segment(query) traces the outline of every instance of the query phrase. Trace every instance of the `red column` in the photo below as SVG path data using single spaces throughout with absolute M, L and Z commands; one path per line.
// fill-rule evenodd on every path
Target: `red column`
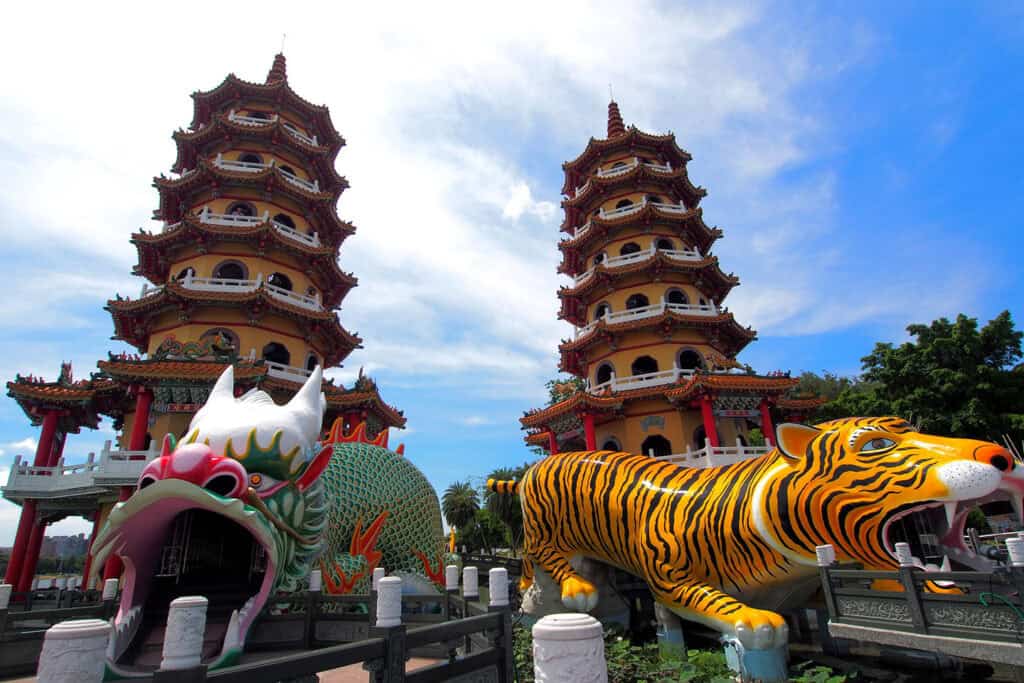
M 592 413 L 584 413 L 583 418 L 585 436 L 586 450 L 596 450 L 596 439 L 594 417 Z
M 21 570 L 36 514 L 36 500 L 24 500 L 14 544 L 10 555 L 7 569 L 5 574 L 4 583 L 17 585 L 19 581 Z
M 761 417 L 762 432 L 763 432 L 767 443 L 774 447 L 776 445 L 774 428 L 770 412 L 770 407 L 767 399 L 762 399 L 759 405 Z
M 712 403 L 712 399 L 710 395 L 704 395 L 701 399 L 701 409 L 703 421 L 707 439 L 712 447 L 718 447 L 719 443 L 717 431 L 714 418 Z
M 46 466 L 55 467 L 62 456 L 66 441 L 67 433 L 59 432 L 55 435 L 54 442 L 54 446 L 49 460 Z
M 128 450 L 142 450 L 144 447 L 153 395 L 152 391 L 144 387 L 138 387 L 136 394 L 136 404 L 131 434 L 128 446 Z
M 58 411 L 54 409 L 46 410 L 42 424 L 41 432 L 36 452 L 35 459 L 33 464 L 37 467 L 43 467 L 47 466 L 53 450 L 53 441 L 56 433 L 58 422 Z
M 92 546 L 98 533 L 100 526 L 101 510 L 97 509 L 94 517 L 94 521 L 92 530 L 87 548 L 86 558 L 84 563 L 82 577 L 84 590 L 88 590 L 91 586 L 89 573 L 90 574 L 92 562 Z
M 549 455 L 552 455 L 558 453 L 558 447 L 557 440 L 555 434 L 552 430 L 548 429 L 547 431 L 549 443 Z
M 14 590 L 17 592 L 27 592 L 31 587 L 31 583 L 35 574 L 45 530 L 47 525 L 45 521 L 34 522 L 26 549 L 18 583 Z

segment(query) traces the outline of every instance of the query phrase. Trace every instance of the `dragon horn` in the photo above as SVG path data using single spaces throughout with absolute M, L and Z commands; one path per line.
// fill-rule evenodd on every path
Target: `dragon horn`
M 225 399 L 234 400 L 234 369 L 233 365 L 228 365 L 218 379 L 210 392 L 207 402 L 207 406 L 217 400 Z

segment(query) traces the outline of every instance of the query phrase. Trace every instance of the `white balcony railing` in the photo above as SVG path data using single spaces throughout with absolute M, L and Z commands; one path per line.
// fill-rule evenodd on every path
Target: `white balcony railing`
M 224 159 L 222 154 L 219 152 L 214 162 L 217 167 L 227 170 L 251 173 L 259 173 L 272 165 L 273 163 L 251 162 L 229 159 Z
M 762 456 L 770 452 L 773 448 L 769 446 L 745 446 L 738 438 L 735 446 L 721 446 L 715 447 L 706 442 L 704 447 L 696 451 L 689 449 L 684 453 L 679 453 L 661 457 L 659 459 L 677 464 L 684 467 L 705 468 L 723 466 Z
M 269 376 L 278 378 L 293 382 L 304 383 L 312 373 L 304 368 L 269 361 L 265 361 L 267 372 Z
M 215 278 L 195 277 L 188 273 L 179 282 L 184 288 L 198 291 L 219 292 L 250 292 L 261 288 L 275 298 L 284 302 L 314 311 L 320 311 L 324 310 L 319 293 L 314 296 L 304 295 L 266 282 L 262 273 L 258 274 L 256 279 Z
M 279 168 L 279 171 L 284 178 L 288 181 L 311 192 L 319 192 L 319 185 L 318 180 L 310 181 L 306 180 L 284 170 Z
M 607 314 L 581 328 L 577 328 L 575 335 L 577 339 L 588 334 L 603 320 L 608 324 L 614 324 L 657 316 L 667 311 L 690 315 L 713 316 L 721 314 L 717 305 L 711 304 L 680 304 L 663 301 L 656 304 Z
M 264 212 L 262 216 L 253 216 L 218 213 L 211 211 L 209 207 L 204 207 L 199 216 L 199 221 L 205 224 L 232 227 L 249 227 L 261 224 L 269 220 L 269 212 Z M 304 233 L 273 219 L 272 225 L 276 231 L 298 242 L 316 247 L 322 245 L 317 232 L 309 234 Z M 180 227 L 181 221 L 173 224 L 166 224 L 161 231 L 165 233 L 175 230 Z
M 649 249 L 635 253 L 608 258 L 600 263 L 606 268 L 615 268 L 652 259 L 659 252 L 672 259 L 683 261 L 698 261 L 703 258 L 697 250 L 693 249 L 674 250 L 658 249 L 653 243 Z M 598 267 L 594 266 L 585 272 L 573 278 L 574 286 L 578 286 L 593 275 Z
M 319 238 L 318 233 L 306 234 L 299 231 L 289 226 L 283 224 L 277 221 L 273 221 L 273 227 L 279 232 L 295 240 L 314 247 L 319 247 L 321 243 Z
M 598 169 L 596 176 L 605 178 L 612 177 L 624 174 L 638 167 L 641 163 L 638 157 L 634 157 L 631 161 L 618 166 L 606 169 Z M 644 167 L 649 168 L 656 171 L 668 173 L 672 171 L 670 163 L 658 164 L 643 162 Z
M 292 136 L 312 146 L 318 146 L 318 142 L 316 136 L 308 136 L 291 124 L 286 122 L 283 126 Z
M 236 114 L 233 108 L 228 114 L 228 120 L 247 126 L 264 126 L 277 120 L 277 114 L 272 114 L 266 118 L 259 116 L 246 116 L 243 114 Z
M 600 209 L 598 214 L 601 219 L 612 219 L 617 218 L 637 212 L 644 208 L 648 203 L 660 210 L 672 213 L 686 213 L 688 210 L 682 202 L 674 204 L 659 202 L 650 202 L 646 197 L 641 199 L 639 203 L 634 203 L 630 205 L 618 208 L 608 210 Z M 573 239 L 581 237 L 588 232 L 591 226 L 591 221 L 588 220 L 585 224 L 576 228 L 571 235 Z
M 633 390 L 668 384 L 676 383 L 680 378 L 689 377 L 696 373 L 694 369 L 687 369 L 673 368 L 668 370 L 636 375 L 617 377 L 613 373 L 609 381 L 591 387 L 587 390 L 593 394 L 599 394 L 610 388 L 613 392 Z
M 67 465 L 62 457 L 54 467 L 35 467 L 18 455 L 14 461 L 4 491 L 4 496 L 15 499 L 30 498 L 60 497 L 72 491 L 84 492 L 94 488 L 98 494 L 108 488 L 134 485 L 146 464 L 160 453 L 160 443 L 155 440 L 147 451 L 112 450 L 110 441 L 106 441 L 98 460 L 94 452 L 88 455 L 86 462 L 72 465 Z
M 154 285 L 147 283 L 143 283 L 140 294 L 140 299 L 155 295 L 163 291 L 164 287 L 161 285 Z

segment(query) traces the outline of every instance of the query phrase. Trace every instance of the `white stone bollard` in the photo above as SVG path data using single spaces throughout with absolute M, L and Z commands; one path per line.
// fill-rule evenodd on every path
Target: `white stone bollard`
M 509 591 L 507 569 L 503 568 L 493 568 L 489 570 L 489 607 L 503 607 L 509 605 Z
M 400 577 L 381 577 L 377 589 L 377 620 L 375 626 L 379 628 L 386 628 L 401 625 L 401 613 L 402 607 L 401 598 L 402 582 Z
M 1008 538 L 1005 542 L 1009 555 L 1010 564 L 1014 567 L 1024 567 L 1024 539 L 1016 538 Z
M 446 590 L 450 591 L 454 591 L 458 590 L 459 580 L 459 571 L 457 565 L 447 565 L 445 569 L 445 576 Z
M 77 587 L 78 578 L 73 576 L 68 578 L 67 586 L 68 590 L 75 590 Z
M 914 566 L 912 553 L 909 544 L 902 542 L 897 542 L 894 547 L 898 563 L 902 567 L 912 567 Z
M 178 670 L 194 668 L 201 664 L 201 654 L 205 629 L 208 601 L 206 597 L 198 596 L 185 596 L 173 600 L 170 604 L 163 644 L 161 670 Z
M 115 599 L 118 591 L 118 579 L 114 578 L 104 580 L 101 597 L 103 601 L 111 600 Z
M 479 597 L 478 577 L 478 568 L 474 566 L 470 566 L 463 569 L 463 597 L 468 598 L 475 598 Z
M 373 572 L 372 579 L 372 591 L 377 592 L 379 587 L 379 583 L 381 579 L 386 577 L 386 569 L 382 567 L 376 567 Z
M 322 570 L 312 570 L 310 574 L 308 591 L 314 593 L 320 593 L 322 590 Z
M 67 620 L 57 624 L 46 630 L 42 651 L 40 655 L 37 674 L 39 683 L 99 683 L 103 678 L 105 667 L 105 654 L 112 629 L 108 622 L 99 619 Z
M 533 627 L 534 676 L 537 683 L 570 682 L 576 683 L 606 683 L 608 679 L 604 651 L 602 623 L 590 615 L 578 613 L 548 615 L 540 619 Z
M 35 578 L 34 577 L 30 585 L 30 590 L 34 591 L 38 589 L 39 585 L 39 579 Z
M 827 567 L 835 562 L 836 558 L 834 547 L 829 544 L 816 546 L 817 565 Z
M 67 579 L 64 577 L 60 577 L 56 579 L 56 588 L 59 590 L 64 590 L 67 586 Z
M 11 584 L 0 584 L 0 610 L 6 609 L 9 607 L 9 603 L 13 588 Z

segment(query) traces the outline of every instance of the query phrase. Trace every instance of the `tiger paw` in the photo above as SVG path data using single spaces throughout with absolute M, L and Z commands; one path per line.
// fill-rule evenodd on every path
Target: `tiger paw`
M 533 579 L 531 578 L 521 577 L 518 583 L 518 585 L 520 592 L 524 592 L 530 588 L 533 584 Z
M 735 635 L 746 650 L 764 650 L 788 645 L 788 627 L 783 617 L 776 613 L 770 611 L 747 608 L 740 613 L 739 617 L 734 623 Z
M 574 611 L 581 612 L 588 612 L 597 606 L 598 598 L 598 591 L 593 584 L 579 577 L 572 576 L 561 582 L 561 598 L 563 605 Z

